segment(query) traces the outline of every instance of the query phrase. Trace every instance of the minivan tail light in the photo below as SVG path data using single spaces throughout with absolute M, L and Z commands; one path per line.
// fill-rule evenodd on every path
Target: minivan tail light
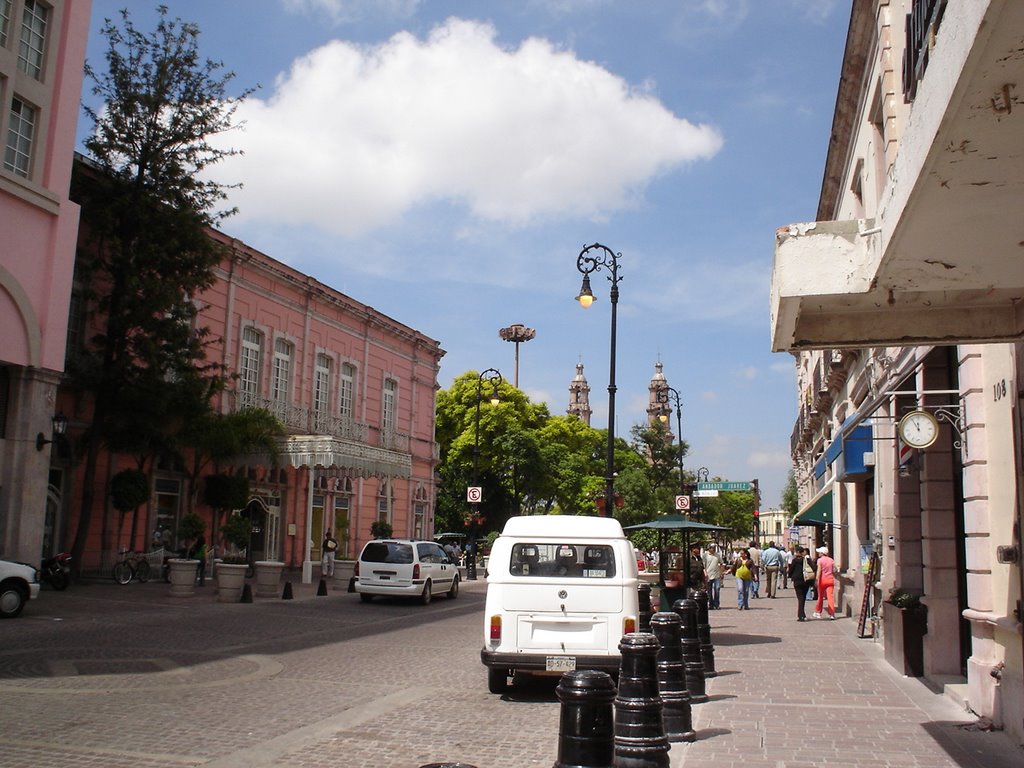
M 502 620 L 500 615 L 495 615 L 490 618 L 490 640 L 495 641 L 500 641 L 501 639 Z
M 420 578 L 420 564 L 414 564 L 412 578 L 415 580 Z
M 354 574 L 355 576 L 359 576 L 359 562 L 360 561 L 356 560 L 354 568 Z
M 634 633 L 636 632 L 636 621 L 635 617 L 624 617 L 623 622 L 623 635 Z

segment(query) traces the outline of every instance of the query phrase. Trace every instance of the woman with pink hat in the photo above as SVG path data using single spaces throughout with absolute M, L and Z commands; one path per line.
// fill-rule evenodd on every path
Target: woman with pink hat
M 817 600 L 814 618 L 822 618 L 823 601 L 827 599 L 828 613 L 831 620 L 835 620 L 834 586 L 835 562 L 829 555 L 829 549 L 825 546 L 817 547 L 816 576 Z

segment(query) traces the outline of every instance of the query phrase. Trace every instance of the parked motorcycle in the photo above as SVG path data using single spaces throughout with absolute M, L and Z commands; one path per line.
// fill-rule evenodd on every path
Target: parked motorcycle
M 40 574 L 41 580 L 47 582 L 56 590 L 64 590 L 70 585 L 70 567 L 71 555 L 66 552 L 60 552 L 54 556 L 43 561 L 41 565 Z

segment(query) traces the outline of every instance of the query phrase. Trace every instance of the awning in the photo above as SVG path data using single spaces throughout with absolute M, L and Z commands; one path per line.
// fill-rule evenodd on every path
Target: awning
M 833 521 L 833 490 L 829 488 L 814 499 L 794 517 L 794 525 L 814 526 L 831 525 Z

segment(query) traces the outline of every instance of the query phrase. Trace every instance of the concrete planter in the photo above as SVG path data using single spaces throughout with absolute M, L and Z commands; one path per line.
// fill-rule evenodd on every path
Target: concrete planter
M 281 576 L 285 563 L 281 561 L 258 561 L 254 563 L 256 586 L 255 597 L 278 597 L 280 593 Z
M 336 560 L 335 565 L 335 571 L 334 580 L 342 584 L 346 587 L 353 576 L 355 571 L 355 560 Z
M 168 560 L 170 588 L 170 595 L 177 597 L 188 597 L 194 595 L 197 572 L 199 561 L 192 559 L 172 558 Z
M 227 603 L 236 603 L 240 601 L 245 581 L 248 565 L 243 563 L 239 564 L 219 563 L 216 570 L 216 577 L 218 588 L 218 602 Z

